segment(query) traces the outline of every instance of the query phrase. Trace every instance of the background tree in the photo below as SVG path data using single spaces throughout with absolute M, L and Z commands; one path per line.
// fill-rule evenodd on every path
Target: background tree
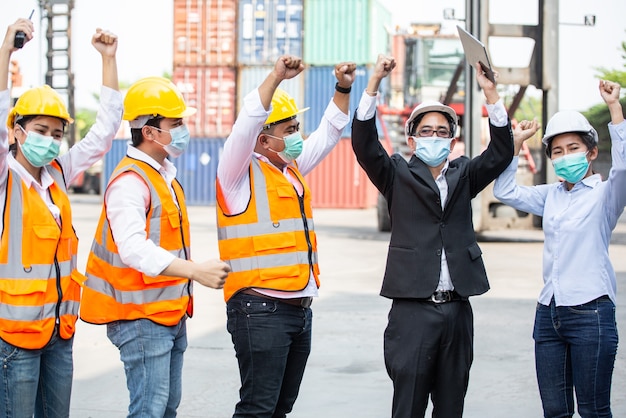
M 583 113 L 598 132 L 599 138 L 599 147 L 601 151 L 610 150 L 610 139 L 607 126 L 610 120 L 608 109 L 605 103 L 601 103 L 593 106 Z M 609 69 L 601 67 L 595 68 L 598 72 L 598 78 L 607 80 L 619 83 L 622 88 L 626 87 L 626 41 L 621 42 L 621 55 L 624 60 L 624 64 L 622 69 Z M 622 97 L 620 100 L 623 108 L 626 109 L 626 97 Z

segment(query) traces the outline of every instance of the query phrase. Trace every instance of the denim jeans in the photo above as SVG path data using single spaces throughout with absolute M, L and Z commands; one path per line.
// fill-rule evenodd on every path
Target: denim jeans
M 549 306 L 537 304 L 534 330 L 536 369 L 539 388 L 545 417 L 557 418 L 564 417 L 572 417 L 574 413 L 574 401 L 573 393 L 575 389 L 579 416 L 584 418 L 597 417 L 611 417 L 610 400 L 611 382 L 618 342 L 617 328 L 615 318 L 615 306 L 609 298 L 605 296 L 582 305 L 556 307 L 553 298 Z
M 120 357 L 124 365 L 130 398 L 129 412 L 128 417 L 142 417 L 175 417 L 177 408 L 180 402 L 182 391 L 182 378 L 183 354 L 187 347 L 186 321 L 184 317 L 177 325 L 171 327 L 158 324 L 146 319 L 141 319 L 129 321 L 115 321 L 107 325 L 107 333 L 109 340 L 120 350 Z
M 231 335 L 239 365 L 241 383 L 240 400 L 237 404 L 233 418 L 283 418 L 291 411 L 297 397 L 311 347 L 312 313 L 311 308 L 304 308 L 252 295 L 237 294 L 227 302 L 227 329 Z
M 69 416 L 70 402 L 73 372 L 73 338 L 68 340 L 61 339 L 55 332 L 49 343 L 42 349 L 31 350 L 18 348 L 0 339 L 0 354 L 2 361 L 2 378 L 0 382 L 0 417 L 7 418 L 29 418 L 33 417 L 60 418 Z

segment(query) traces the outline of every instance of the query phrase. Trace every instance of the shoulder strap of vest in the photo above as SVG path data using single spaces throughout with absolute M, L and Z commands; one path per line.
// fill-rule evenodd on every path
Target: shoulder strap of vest
M 60 164 L 56 158 L 47 167 L 49 168 L 48 171 L 52 177 L 55 182 L 59 185 L 64 192 L 67 192 L 67 184 L 63 170 Z

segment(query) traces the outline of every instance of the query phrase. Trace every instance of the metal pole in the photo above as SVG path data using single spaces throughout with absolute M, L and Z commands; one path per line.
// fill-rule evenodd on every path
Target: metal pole
M 559 108 L 558 98 L 559 88 L 558 78 L 559 70 L 559 44 L 558 40 L 559 24 L 559 0 L 539 0 L 540 12 L 539 19 L 539 23 L 542 28 L 543 49 L 542 54 L 543 64 L 542 68 L 543 74 L 543 80 L 542 87 L 543 91 L 542 122 L 542 128 L 544 131 L 549 118 L 557 112 Z M 543 170 L 545 177 L 545 181 L 549 183 L 558 181 L 551 164 L 547 164 L 547 160 L 545 160 L 546 164 L 543 164 Z

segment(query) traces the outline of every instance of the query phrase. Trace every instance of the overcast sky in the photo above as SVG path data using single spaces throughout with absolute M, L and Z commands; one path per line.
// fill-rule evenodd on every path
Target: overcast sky
M 98 54 L 90 44 L 91 35 L 98 26 L 108 29 L 119 35 L 118 63 L 121 81 L 132 82 L 142 77 L 172 71 L 172 0 L 74 0 L 75 4 L 72 17 L 72 64 L 75 77 L 77 107 L 96 107 L 92 95 L 98 92 L 101 78 Z M 601 100 L 597 90 L 596 67 L 624 69 L 624 60 L 621 56 L 621 42 L 626 40 L 626 0 L 560 0 L 560 35 L 559 99 L 560 107 L 584 110 Z M 443 8 L 455 8 L 457 18 L 464 16 L 464 0 L 412 1 L 408 7 L 406 0 L 384 0 L 384 4 L 394 13 L 394 23 L 403 26 L 411 22 L 442 22 Z M 490 22 L 536 24 L 537 6 L 532 0 L 492 0 Z M 25 85 L 43 84 L 45 67 L 45 34 L 39 32 L 37 42 L 32 42 L 12 56 L 22 63 Z M 4 35 L 6 27 L 20 16 L 26 17 L 35 8 L 33 19 L 37 27 L 39 23 L 39 0 L 0 0 L 0 33 Z M 496 65 L 516 65 L 530 53 L 520 45 L 514 43 L 502 50 L 492 41 L 491 57 Z M 582 22 L 586 14 L 596 14 L 596 27 L 588 27 L 570 24 Z M 451 30 L 460 22 L 443 22 Z

